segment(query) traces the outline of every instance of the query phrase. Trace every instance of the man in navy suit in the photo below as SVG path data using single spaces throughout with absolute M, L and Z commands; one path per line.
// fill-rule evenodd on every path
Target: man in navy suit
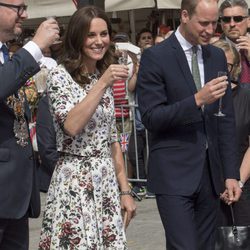
M 176 249 L 181 250 L 214 250 L 214 235 L 219 199 L 219 195 L 224 189 L 221 184 L 224 177 L 224 183 L 229 195 L 229 203 L 237 201 L 241 193 L 238 183 L 239 171 L 237 167 L 235 146 L 235 128 L 231 92 L 226 76 L 216 77 L 219 71 L 227 71 L 227 64 L 223 51 L 210 45 L 209 41 L 213 34 L 217 25 L 218 13 L 217 0 L 182 0 L 181 7 L 181 23 L 176 32 L 163 42 L 144 51 L 141 59 L 137 85 L 139 101 L 139 107 L 145 127 L 150 131 L 150 147 L 148 181 L 148 187 L 151 192 L 155 193 L 158 207 L 165 231 L 168 250 Z M 221 117 L 213 115 L 218 111 L 219 97 L 223 97 L 222 111 L 226 116 Z M 195 70 L 195 55 L 198 59 Z
M 33 156 L 32 146 L 29 138 L 27 109 L 25 103 L 25 98 L 19 90 L 25 83 L 28 79 L 40 70 L 38 62 L 42 57 L 42 49 L 51 45 L 55 40 L 59 38 L 59 30 L 57 22 L 52 20 L 47 20 L 40 25 L 33 39 L 16 53 L 9 62 L 7 57 L 8 53 L 5 46 L 8 41 L 13 39 L 22 32 L 21 25 L 23 20 L 27 18 L 26 6 L 22 0 L 6 0 L 0 2 L 0 105 L 0 250 L 28 250 L 28 217 L 37 217 L 40 212 L 40 201 L 38 185 L 36 182 L 36 171 Z

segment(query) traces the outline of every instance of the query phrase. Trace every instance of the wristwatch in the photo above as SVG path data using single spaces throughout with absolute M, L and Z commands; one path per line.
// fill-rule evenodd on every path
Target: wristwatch
M 243 183 L 240 179 L 238 182 L 240 188 L 242 189 L 244 186 L 244 181 Z

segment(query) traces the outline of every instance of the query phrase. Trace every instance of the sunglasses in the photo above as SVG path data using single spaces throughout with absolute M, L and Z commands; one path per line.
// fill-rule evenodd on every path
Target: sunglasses
M 29 6 L 25 5 L 17 5 L 2 3 L 0 3 L 0 6 L 3 6 L 9 8 L 18 10 L 17 11 L 18 18 L 19 17 L 21 17 L 25 10 L 26 11 L 27 11 L 27 7 Z
M 221 19 L 219 20 L 221 20 L 225 23 L 230 23 L 232 19 L 234 19 L 232 20 L 236 23 L 240 23 L 241 22 L 246 18 L 248 18 L 248 16 L 223 16 L 219 18 Z

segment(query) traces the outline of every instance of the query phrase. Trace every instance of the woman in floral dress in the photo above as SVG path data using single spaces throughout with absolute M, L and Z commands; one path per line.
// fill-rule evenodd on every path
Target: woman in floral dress
M 111 26 L 105 13 L 96 7 L 90 6 L 79 9 L 73 16 L 69 23 L 65 36 L 63 53 L 58 67 L 51 71 L 47 80 L 51 112 L 53 117 L 57 140 L 57 149 L 60 155 L 52 179 L 48 194 L 42 227 L 39 249 L 68 250 L 102 250 L 107 249 L 122 250 L 127 248 L 124 229 L 135 214 L 136 207 L 130 191 L 126 176 L 123 159 L 116 131 L 112 90 L 113 81 L 128 78 L 128 67 L 124 65 L 113 64 L 113 55 L 110 45 Z M 126 213 L 127 223 L 123 226 L 122 211 Z

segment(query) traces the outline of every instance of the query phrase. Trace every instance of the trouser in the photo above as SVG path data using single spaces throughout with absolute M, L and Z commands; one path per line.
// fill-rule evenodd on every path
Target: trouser
M 19 219 L 0 219 L 0 250 L 28 250 L 29 248 L 29 232 L 28 221 L 28 217 L 26 214 L 25 216 Z
M 213 189 L 211 177 L 208 167 L 208 160 L 206 160 L 201 181 L 199 186 L 195 193 L 187 196 L 179 195 L 168 195 L 164 194 L 160 195 L 156 195 L 157 204 L 165 232 L 167 244 L 167 250 L 214 250 L 215 240 L 215 233 L 219 203 L 219 198 Z

